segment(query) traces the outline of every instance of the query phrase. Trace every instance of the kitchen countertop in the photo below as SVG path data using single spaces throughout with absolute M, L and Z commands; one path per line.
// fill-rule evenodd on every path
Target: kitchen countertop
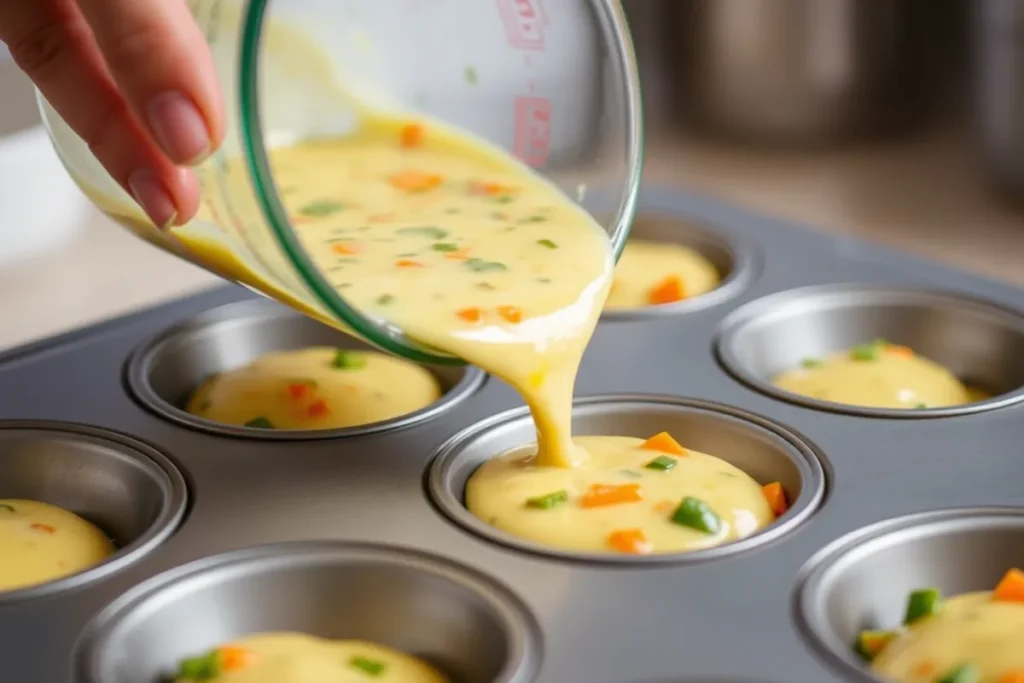
M 993 198 L 973 166 L 968 145 L 955 135 L 939 132 L 891 145 L 815 154 L 756 153 L 664 136 L 651 145 L 644 181 L 700 192 L 834 233 L 855 236 L 1023 285 L 1024 271 L 1019 264 L 1024 248 L 1024 211 Z M 90 209 L 85 226 L 71 243 L 0 270 L 0 348 L 10 347 L 216 286 L 218 278 L 166 254 L 127 233 L 98 212 Z

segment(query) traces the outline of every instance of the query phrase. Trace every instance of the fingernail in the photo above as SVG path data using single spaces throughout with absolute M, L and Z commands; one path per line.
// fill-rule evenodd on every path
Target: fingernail
M 179 92 L 169 92 L 160 95 L 151 100 L 147 109 L 149 124 L 155 138 L 166 154 L 176 163 L 190 165 L 198 164 L 207 157 L 210 151 L 211 142 L 207 126 L 204 119 L 192 101 Z
M 128 182 L 129 188 L 135 200 L 150 218 L 161 230 L 165 230 L 175 223 L 177 216 L 177 209 L 169 194 L 154 172 L 149 169 L 140 169 L 133 172 L 129 177 Z

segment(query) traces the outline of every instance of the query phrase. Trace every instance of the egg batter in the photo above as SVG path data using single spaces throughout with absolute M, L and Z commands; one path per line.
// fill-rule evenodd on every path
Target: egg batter
M 909 347 L 887 343 L 882 339 L 819 359 L 805 359 L 800 367 L 781 373 L 773 381 L 776 387 L 801 395 L 837 403 L 882 408 L 928 408 L 958 405 L 986 398 L 985 392 L 968 388 L 946 368 L 917 354 Z
M 994 591 L 970 593 L 944 600 L 932 589 L 913 592 L 908 602 L 904 628 L 898 631 L 874 631 L 861 633 L 856 649 L 866 658 L 873 661 L 871 666 L 883 679 L 898 683 L 1024 683 L 1024 580 L 1024 573 L 1011 569 Z
M 364 425 L 394 418 L 425 408 L 441 397 L 442 391 L 435 377 L 423 367 L 382 353 L 341 349 L 330 347 L 315 347 L 267 354 L 245 366 L 222 373 L 209 380 L 194 393 L 187 406 L 188 412 L 222 424 L 278 429 L 331 429 Z
M 252 635 L 199 656 L 181 661 L 174 683 L 338 683 L 449 683 L 448 679 L 424 661 L 381 645 L 355 640 L 327 640 L 299 633 L 282 632 Z
M 720 275 L 715 266 L 696 250 L 680 244 L 629 239 L 615 268 L 613 284 L 605 305 L 608 310 L 632 309 L 677 302 L 706 293 L 716 288 L 720 282 Z
M 114 553 L 114 548 L 109 538 L 95 526 L 72 513 L 47 503 L 16 499 L 0 499 L 0 591 L 21 589 L 51 581 L 82 571 L 101 562 Z
M 516 449 L 486 462 L 468 480 L 465 497 L 469 512 L 505 532 L 546 545 L 575 551 L 638 554 L 681 552 L 712 547 L 751 535 L 777 518 L 786 508 L 785 496 L 778 482 L 764 488 L 739 468 L 714 456 L 683 448 L 665 432 L 645 441 L 637 438 L 610 436 L 577 437 L 576 444 L 590 456 L 584 465 L 571 469 L 545 466 L 538 463 L 533 446 Z

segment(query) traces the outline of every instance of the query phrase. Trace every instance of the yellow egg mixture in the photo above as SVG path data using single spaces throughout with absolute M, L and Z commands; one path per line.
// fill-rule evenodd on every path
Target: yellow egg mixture
M 77 573 L 101 562 L 114 553 L 114 548 L 109 538 L 95 526 L 72 513 L 47 503 L 15 499 L 0 499 L 0 591 L 25 588 Z
M 384 646 L 360 641 L 341 640 L 333 641 L 298 633 L 282 632 L 252 635 L 193 658 L 181 661 L 174 683 L 331 683 L 449 683 L 448 679 L 426 662 Z
M 988 398 L 986 393 L 966 386 L 947 369 L 903 346 L 891 344 L 881 339 L 819 359 L 805 359 L 800 367 L 780 373 L 772 382 L 779 388 L 798 394 L 831 402 L 871 407 L 915 409 L 958 405 Z
M 676 302 L 701 295 L 715 289 L 720 283 L 720 274 L 713 264 L 694 249 L 678 244 L 629 239 L 616 266 L 613 283 L 605 305 L 606 310 L 633 309 Z
M 872 668 L 883 678 L 894 683 L 1024 683 L 1024 573 L 1015 569 L 1009 571 L 994 591 L 970 593 L 943 600 L 933 588 L 914 592 L 909 600 L 903 629 L 895 631 L 867 631 L 860 634 L 856 648 L 860 655 L 872 662 Z
M 423 367 L 385 354 L 371 351 L 357 351 L 326 347 L 269 353 L 247 365 L 215 376 L 197 390 L 187 405 L 188 412 L 224 424 L 271 429 L 329 429 L 359 426 L 394 418 L 425 408 L 441 397 L 442 391 L 435 377 Z

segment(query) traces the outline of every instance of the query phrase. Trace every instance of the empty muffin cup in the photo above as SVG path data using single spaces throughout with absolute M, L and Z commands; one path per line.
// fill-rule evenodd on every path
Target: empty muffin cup
M 464 430 L 443 445 L 429 467 L 427 478 L 429 492 L 437 507 L 446 517 L 466 530 L 506 546 L 526 552 L 595 563 L 638 564 L 690 563 L 721 558 L 776 539 L 805 521 L 821 504 L 826 494 L 826 479 L 822 456 L 800 436 L 757 415 L 712 402 L 666 396 L 640 395 L 612 395 L 579 399 L 574 404 L 572 427 L 574 436 L 598 435 L 646 438 L 664 431 L 679 436 L 684 447 L 718 457 L 738 468 L 760 483 L 780 482 L 790 504 L 788 510 L 773 523 L 744 538 L 720 546 L 684 552 L 637 555 L 577 551 L 548 546 L 507 533 L 474 516 L 465 506 L 465 492 L 468 480 L 484 462 L 509 450 L 536 442 L 536 429 L 527 409 L 510 410 Z
M 223 435 L 273 440 L 299 440 L 361 435 L 406 427 L 436 417 L 476 391 L 484 380 L 484 373 L 475 367 L 427 366 L 444 393 L 441 398 L 425 408 L 390 419 L 357 426 L 335 429 L 272 429 L 224 424 L 187 412 L 185 406 L 193 392 L 214 375 L 244 366 L 269 353 L 323 346 L 349 350 L 371 351 L 373 347 L 270 300 L 254 299 L 212 309 L 147 341 L 130 356 L 127 368 L 127 382 L 130 390 L 139 402 L 162 417 L 191 428 Z
M 952 596 L 968 592 L 992 590 L 1009 568 L 1024 566 L 1024 510 L 1013 508 L 961 508 L 915 514 L 878 523 L 842 537 L 816 554 L 802 571 L 796 595 L 798 620 L 805 635 L 826 660 L 857 680 L 878 682 L 852 648 L 861 629 L 891 629 L 902 623 L 908 595 L 915 590 L 932 587 L 940 589 L 943 595 Z
M 0 593 L 0 603 L 37 597 L 81 585 L 114 573 L 156 548 L 175 531 L 186 513 L 187 495 L 185 480 L 173 464 L 157 451 L 132 439 L 101 429 L 61 423 L 34 421 L 0 421 L 0 498 L 32 500 L 56 506 L 75 514 L 96 526 L 110 538 L 116 551 L 106 560 L 83 571 L 42 584 Z
M 751 244 L 742 242 L 719 231 L 693 220 L 665 214 L 642 214 L 634 221 L 629 238 L 653 242 L 680 245 L 692 249 L 714 266 L 720 278 L 718 286 L 707 292 L 672 303 L 659 304 L 638 308 L 606 309 L 602 314 L 602 320 L 633 320 L 656 316 L 675 315 L 699 310 L 716 305 L 734 296 L 748 286 L 757 274 L 758 261 Z
M 302 542 L 267 545 L 213 556 L 168 571 L 132 589 L 91 620 L 77 643 L 72 668 L 77 683 L 163 683 L 180 660 L 249 634 L 289 631 L 330 639 L 356 639 L 384 645 L 425 660 L 457 683 L 530 683 L 542 657 L 538 627 L 524 605 L 502 585 L 467 568 L 432 555 L 385 546 L 331 542 Z
M 844 284 L 807 287 L 773 294 L 743 306 L 724 320 L 715 346 L 719 360 L 735 378 L 758 391 L 789 402 L 838 413 L 895 418 L 937 417 L 979 412 L 1017 403 L 1024 397 L 1024 360 L 1018 350 L 1024 346 L 1024 313 L 948 292 L 858 284 Z M 957 405 L 911 409 L 873 407 L 843 404 L 785 391 L 773 385 L 773 379 L 784 371 L 799 367 L 805 359 L 821 357 L 867 343 L 878 337 L 910 348 L 917 354 L 946 368 L 970 389 L 981 390 L 993 397 Z

